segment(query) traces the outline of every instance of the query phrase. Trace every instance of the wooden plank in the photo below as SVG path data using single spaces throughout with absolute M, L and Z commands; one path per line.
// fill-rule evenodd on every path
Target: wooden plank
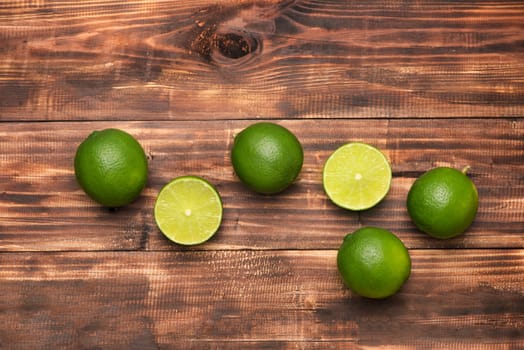
M 114 252 L 0 253 L 0 317 L 2 324 L 0 335 L 2 347 L 13 349 L 44 348 L 78 349 L 97 348 L 117 349 L 222 348 L 310 348 L 338 348 L 353 344 L 363 349 L 385 346 L 396 348 L 444 348 L 515 349 L 524 347 L 524 250 L 475 250 L 461 249 L 457 250 L 412 250 L 413 268 L 411 277 L 399 293 L 384 301 L 368 300 L 354 295 L 343 286 L 336 270 L 336 251 L 312 251 Z
M 172 250 L 183 249 L 168 242 L 156 228 L 152 213 L 155 198 L 161 187 L 173 177 L 190 174 L 203 176 L 216 185 L 223 199 L 225 211 L 222 227 L 214 238 L 199 249 L 336 249 L 344 235 L 363 225 L 373 225 L 391 229 L 411 248 L 524 248 L 524 124 L 522 119 L 380 120 L 367 120 L 285 120 L 279 122 L 297 134 L 305 150 L 304 166 L 297 182 L 286 191 L 276 196 L 264 196 L 253 193 L 241 184 L 235 176 L 228 157 L 234 135 L 255 120 L 229 121 L 120 122 L 0 123 L 0 251 L 115 250 Z M 113 211 L 102 208 L 90 200 L 77 185 L 74 177 L 73 160 L 76 147 L 93 130 L 116 126 L 126 130 L 137 137 L 144 147 L 148 156 L 150 169 L 149 182 L 141 197 L 129 206 Z M 465 235 L 451 240 L 439 241 L 420 234 L 410 221 L 405 208 L 406 195 L 414 179 L 430 168 L 443 165 L 459 168 L 470 165 L 470 176 L 477 185 L 480 196 L 480 208 L 475 222 Z M 335 207 L 324 194 L 321 183 L 321 169 L 329 154 L 342 144 L 352 140 L 364 141 L 379 147 L 391 160 L 394 176 L 391 191 L 383 202 L 371 210 L 360 213 L 352 213 Z
M 409 2 L 393 0 L 359 1 L 240 1 L 189 1 L 140 0 L 129 2 L 107 0 L 74 2 L 10 1 L 0 4 L 0 120 L 207 119 L 235 119 L 259 116 L 265 118 L 291 117 L 295 118 L 440 117 L 509 117 L 524 115 L 524 3 L 510 0 L 491 2 L 441 0 Z

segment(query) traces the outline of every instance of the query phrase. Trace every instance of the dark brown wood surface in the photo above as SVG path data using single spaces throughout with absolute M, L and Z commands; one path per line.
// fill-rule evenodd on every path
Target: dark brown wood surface
M 160 1 L 13 1 L 0 2 L 0 296 L 0 349 L 524 349 L 524 4 L 520 1 L 364 1 Z M 91 131 L 114 126 L 134 134 L 146 151 L 150 169 L 148 185 L 137 201 L 123 208 L 109 211 L 90 200 L 76 184 L 72 161 L 77 146 Z M 408 247 L 413 261 L 412 276 L 398 294 L 381 302 L 358 297 L 343 286 L 336 269 L 336 252 L 345 234 L 367 224 L 391 229 Z M 304 145 L 304 166 L 296 183 L 278 196 L 262 196 L 249 191 L 235 176 L 229 158 L 234 135 L 257 120 L 272 120 L 292 130 Z M 425 170 L 442 165 L 458 168 L 470 166 L 469 175 L 479 189 L 480 207 L 475 222 L 463 236 L 442 242 L 419 233 L 407 216 L 405 201 L 410 186 Z M 187 174 L 201 175 L 217 186 L 224 203 L 224 219 L 220 230 L 208 243 L 190 248 L 173 245 L 158 231 L 151 213 L 159 189 L 173 177 Z M 322 165 L 333 150 L 347 141 L 363 141 L 379 147 L 391 161 L 394 178 L 387 198 L 375 208 L 361 213 L 348 212 L 333 205 L 324 194 L 321 181 Z
M 2 120 L 137 119 L 211 119 L 217 117 L 232 119 L 266 116 L 273 118 L 422 117 L 465 117 L 522 116 L 524 101 L 522 74 L 524 66 L 524 7 L 521 1 L 402 1 L 398 0 L 354 1 L 263 1 L 152 1 L 14 1 L 0 4 L 2 66 L 0 86 Z

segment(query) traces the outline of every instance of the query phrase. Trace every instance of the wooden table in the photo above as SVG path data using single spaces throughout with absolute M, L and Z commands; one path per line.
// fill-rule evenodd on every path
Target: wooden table
M 140 0 L 132 1 L 12 1 L 0 1 L 0 348 L 5 349 L 347 349 L 524 349 L 524 5 L 522 1 L 371 0 L 195 1 Z M 116 210 L 105 209 L 91 201 L 76 184 L 72 161 L 77 146 L 92 130 L 117 126 L 136 136 L 147 152 L 150 172 L 148 185 L 136 202 Z M 409 248 L 413 263 L 412 275 L 399 294 L 380 302 L 355 296 L 343 286 L 336 268 L 336 253 L 344 234 L 366 225 L 382 226 L 395 232 Z M 235 176 L 229 159 L 233 135 L 258 120 L 271 120 L 291 129 L 303 144 L 306 159 L 297 183 L 277 196 L 261 196 L 246 189 Z M 462 236 L 442 242 L 424 235 L 410 222 L 404 202 L 415 178 L 434 166 L 466 167 L 479 190 L 480 208 L 473 226 Z M 153 221 L 152 208 L 159 189 L 172 178 L 187 174 L 201 175 L 216 185 L 225 203 L 222 228 L 210 242 L 191 248 L 176 246 L 163 237 Z M 375 208 L 358 214 L 342 210 L 329 202 L 321 186 L 321 169 L 328 155 L 342 143 L 359 140 L 379 147 L 391 161 L 394 177 L 389 195 Z

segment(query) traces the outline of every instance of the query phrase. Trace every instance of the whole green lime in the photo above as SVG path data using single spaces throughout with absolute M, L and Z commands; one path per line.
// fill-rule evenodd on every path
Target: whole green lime
M 303 149 L 296 136 L 286 128 L 277 124 L 268 122 L 259 122 L 249 126 L 235 136 L 231 154 L 231 159 L 235 172 L 242 182 L 254 191 L 265 194 L 272 194 L 280 192 L 287 188 L 297 177 L 303 165 Z
M 146 184 L 148 174 L 147 159 L 143 149 L 136 139 L 125 131 L 112 128 L 93 132 L 79 145 L 75 155 L 74 164 L 76 178 L 81 187 L 93 200 L 107 207 L 119 207 L 130 203 L 137 198 Z
M 473 222 L 478 208 L 478 192 L 474 184 L 465 173 L 466 169 L 462 172 L 448 167 L 437 167 L 425 173 L 414 182 L 408 193 L 407 202 L 408 212 L 413 222 L 420 230 L 435 238 L 446 239 L 462 234 Z
M 346 286 L 359 295 L 370 298 L 379 299 L 388 297 L 398 292 L 410 276 L 411 268 L 411 259 L 408 251 L 400 239 L 391 232 L 382 228 L 372 227 L 363 227 L 350 234 L 346 235 L 338 251 L 337 260 L 338 269 Z

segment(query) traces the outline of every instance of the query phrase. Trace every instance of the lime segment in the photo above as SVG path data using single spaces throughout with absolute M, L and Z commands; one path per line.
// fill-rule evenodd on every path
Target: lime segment
M 325 163 L 323 171 L 323 183 L 324 189 L 329 198 L 337 205 L 343 208 L 356 211 L 368 209 L 376 205 L 385 197 L 389 190 L 391 183 L 392 174 L 390 165 L 384 154 L 376 148 L 368 144 L 357 142 L 352 142 L 342 146 L 332 153 Z
M 211 238 L 219 228 L 222 220 L 222 214 L 223 210 L 221 198 L 215 188 L 207 181 L 202 178 L 194 176 L 183 176 L 174 179 L 164 186 L 158 195 L 154 209 L 154 214 L 156 222 L 160 230 L 167 238 L 176 243 L 184 245 L 194 245 L 202 243 Z

